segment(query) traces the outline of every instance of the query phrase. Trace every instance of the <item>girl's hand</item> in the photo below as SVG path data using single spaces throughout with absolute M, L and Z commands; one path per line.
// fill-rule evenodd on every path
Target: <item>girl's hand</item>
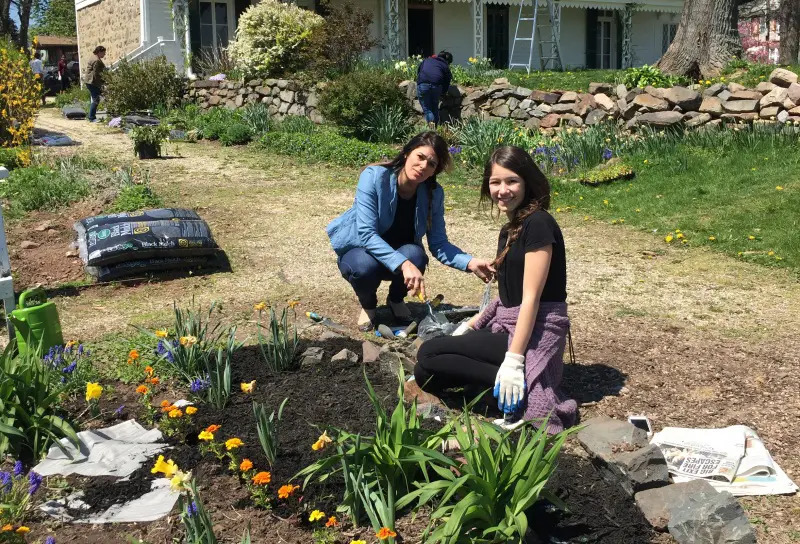
M 472 258 L 468 264 L 467 269 L 481 279 L 484 283 L 488 283 L 493 278 L 496 271 L 491 262 L 483 259 Z
M 406 260 L 401 264 L 401 269 L 404 279 L 404 281 L 410 295 L 415 297 L 419 292 L 424 300 L 425 296 L 424 277 L 420 271 L 410 260 Z

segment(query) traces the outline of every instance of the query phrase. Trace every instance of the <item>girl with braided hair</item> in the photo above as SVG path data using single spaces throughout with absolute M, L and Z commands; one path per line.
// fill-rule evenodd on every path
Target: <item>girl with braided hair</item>
M 472 272 L 484 281 L 489 281 L 494 271 L 487 260 L 475 258 L 449 242 L 445 228 L 443 187 L 435 181 L 437 175 L 448 167 L 451 161 L 447 143 L 435 132 L 423 132 L 410 140 L 393 160 L 366 167 L 360 175 L 353 207 L 327 225 L 327 232 L 338 258 L 339 270 L 354 290 L 362 309 L 358 319 L 359 330 L 366 331 L 374 329 L 377 303 L 377 289 L 382 281 L 390 281 L 387 303 L 396 320 L 408 321 L 411 314 L 403 300 L 407 294 L 426 294 L 423 274 L 429 259 L 422 246 L 422 238 L 426 236 L 430 252 L 443 264 L 459 270 Z
M 431 339 L 420 347 L 414 374 L 416 383 L 408 382 L 412 392 L 420 386 L 434 394 L 447 388 L 469 386 L 492 387 L 500 409 L 507 414 L 515 414 L 546 426 L 548 433 L 556 433 L 576 423 L 577 403 L 565 397 L 559 389 L 563 367 L 562 358 L 569 326 L 566 302 L 566 266 L 563 236 L 557 222 L 547 211 L 550 204 L 550 189 L 548 181 L 527 152 L 517 147 L 508 146 L 497 148 L 485 166 L 480 201 L 488 201 L 509 219 L 499 234 L 497 257 L 494 262 L 499 295 L 484 311 L 458 327 L 452 336 Z

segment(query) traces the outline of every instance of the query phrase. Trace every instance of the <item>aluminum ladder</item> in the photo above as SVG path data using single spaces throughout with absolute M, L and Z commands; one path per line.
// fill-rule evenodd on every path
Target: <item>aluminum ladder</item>
M 6 239 L 2 210 L 0 207 L 0 300 L 3 304 L 6 318 L 7 329 L 10 341 L 14 339 L 14 328 L 8 316 L 15 308 L 15 296 L 11 272 L 11 268 Z
M 534 47 L 538 46 L 541 69 L 546 70 L 551 63 L 554 70 L 563 70 L 563 64 L 561 59 L 559 35 L 560 17 L 557 0 L 546 0 L 548 21 L 539 21 L 539 0 L 520 0 L 520 7 L 509 61 L 509 68 L 525 68 L 529 75 L 533 64 Z M 528 42 L 528 49 L 527 62 L 517 62 L 515 55 L 518 43 L 522 46 L 524 42 Z M 527 31 L 521 29 L 521 23 L 531 23 L 529 38 Z M 542 40 L 542 33 L 549 29 L 550 38 Z M 549 45 L 549 54 L 545 56 L 544 45 Z M 529 10 L 526 14 L 526 8 L 532 11 L 532 17 Z M 524 46 L 521 53 L 524 55 Z

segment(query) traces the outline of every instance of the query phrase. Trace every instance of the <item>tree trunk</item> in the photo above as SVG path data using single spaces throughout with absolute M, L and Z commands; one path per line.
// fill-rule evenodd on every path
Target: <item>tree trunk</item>
M 32 0 L 19 0 L 18 4 L 20 25 L 17 38 L 17 42 L 19 46 L 27 50 L 28 48 L 28 31 L 33 2 Z
M 10 16 L 11 0 L 0 0 L 0 36 L 11 36 L 13 40 L 16 36 L 16 28 Z
M 667 51 L 656 65 L 667 74 L 688 76 L 693 79 L 716 77 L 732 58 L 740 56 L 742 50 L 737 26 L 738 22 L 737 0 L 685 0 L 680 21 L 675 38 Z
M 782 0 L 779 10 L 778 18 L 780 38 L 779 47 L 779 63 L 784 64 L 798 64 L 800 53 L 800 3 L 796 0 Z

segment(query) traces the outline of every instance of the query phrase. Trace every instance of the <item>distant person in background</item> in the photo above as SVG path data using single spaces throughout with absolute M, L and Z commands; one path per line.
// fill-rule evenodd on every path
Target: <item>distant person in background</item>
M 30 62 L 31 69 L 35 77 L 39 82 L 41 86 L 41 95 L 42 105 L 46 104 L 45 103 L 45 97 L 44 76 L 44 70 L 43 63 L 41 59 L 41 54 L 39 51 L 35 51 L 34 58 Z
M 452 77 L 450 66 L 453 60 L 452 54 L 446 51 L 442 51 L 437 55 L 433 55 L 423 60 L 418 69 L 417 80 L 417 94 L 425 120 L 431 127 L 439 124 L 439 103 L 442 95 L 446 94 L 449 88 Z
M 62 54 L 58 62 L 58 70 L 59 78 L 61 82 L 61 90 L 64 91 L 68 89 L 70 80 L 67 67 L 66 55 Z
M 102 92 L 104 64 L 102 59 L 105 57 L 106 49 L 103 45 L 96 47 L 93 52 L 93 56 L 87 66 L 86 72 L 83 80 L 89 90 L 91 97 L 90 111 L 88 117 L 89 122 L 97 122 L 96 113 Z

